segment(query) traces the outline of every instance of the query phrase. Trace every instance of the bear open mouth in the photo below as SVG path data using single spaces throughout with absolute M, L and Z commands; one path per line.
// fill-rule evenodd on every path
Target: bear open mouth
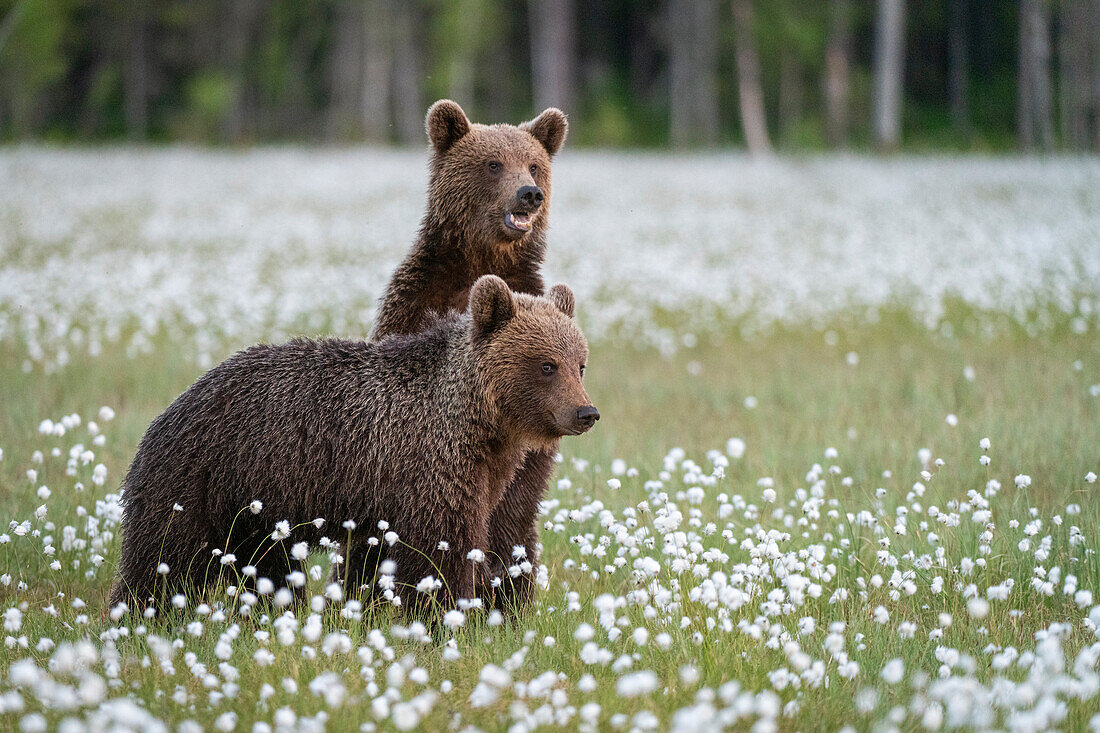
M 522 232 L 529 232 L 532 228 L 532 214 L 528 212 L 516 211 L 507 213 L 504 218 L 505 225 L 510 228 Z

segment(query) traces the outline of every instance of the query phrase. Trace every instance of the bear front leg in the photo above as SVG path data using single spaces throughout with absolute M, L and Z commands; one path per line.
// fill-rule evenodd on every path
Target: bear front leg
M 438 596 L 444 610 L 456 607 L 460 601 L 482 598 L 486 606 L 487 594 L 490 590 L 488 561 L 486 553 L 482 548 L 486 544 L 483 537 L 482 542 L 461 542 L 451 546 L 449 550 L 438 555 L 435 563 L 442 575 L 443 587 Z M 475 557 L 471 559 L 471 552 L 476 550 Z
M 384 557 L 380 541 L 377 537 L 369 538 L 365 536 L 353 536 L 344 554 L 344 563 L 333 565 L 332 581 L 341 584 L 348 598 L 361 598 L 366 601 L 373 600 L 380 594 L 377 585 L 380 565 Z M 373 544 L 369 539 L 374 539 Z
M 296 601 L 303 601 L 305 597 L 305 587 L 295 587 L 289 581 L 288 577 L 291 573 L 302 570 L 302 563 L 287 554 L 287 548 L 281 547 L 273 547 L 265 554 L 255 560 L 253 564 L 256 570 L 256 579 L 242 578 L 242 584 L 250 588 L 255 588 L 259 578 L 269 578 L 276 588 L 286 587 L 290 589 Z
M 387 557 L 391 550 L 400 550 L 396 559 L 398 584 L 402 589 L 402 597 L 415 609 L 445 611 L 456 607 L 460 600 L 479 598 L 488 588 L 487 518 L 488 508 L 469 507 L 459 511 L 441 513 L 435 521 L 426 523 L 417 529 L 416 536 L 406 545 L 399 544 L 387 549 Z M 431 590 L 420 584 L 430 574 L 436 581 L 436 590 Z
M 133 500 L 126 508 L 122 529 L 122 550 L 117 577 L 110 591 L 108 609 L 125 602 L 131 611 L 146 608 L 151 602 L 154 607 L 164 606 L 171 596 L 177 593 L 201 594 L 209 580 L 204 572 L 212 557 L 213 535 L 209 525 L 169 509 Z M 167 572 L 162 573 L 162 565 L 167 567 Z
M 530 599 L 534 590 L 534 581 L 538 563 L 538 535 L 537 517 L 539 504 L 545 496 L 554 465 L 557 443 L 549 448 L 527 453 L 523 464 L 516 473 L 489 519 L 489 556 L 493 574 L 501 577 L 501 584 L 493 595 L 493 606 L 502 610 L 519 611 Z M 517 558 L 513 552 L 517 546 L 523 548 L 523 556 Z M 525 563 L 530 563 L 530 572 L 521 572 L 528 567 Z
M 458 599 L 473 597 L 477 569 L 471 561 L 465 559 L 467 551 L 458 551 L 459 543 L 452 544 L 445 550 L 431 549 L 418 543 L 414 545 L 402 542 L 385 549 L 386 560 L 393 560 L 393 576 L 387 576 L 380 571 L 373 590 L 376 595 L 384 595 L 388 588 L 401 599 L 401 607 L 413 617 L 436 617 L 441 613 L 456 607 Z M 433 582 L 424 582 L 429 576 Z

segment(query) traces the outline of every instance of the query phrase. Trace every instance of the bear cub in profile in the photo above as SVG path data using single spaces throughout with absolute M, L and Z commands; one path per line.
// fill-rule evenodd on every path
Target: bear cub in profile
M 443 315 L 418 334 L 395 336 L 376 342 L 297 339 L 281 346 L 260 345 L 241 351 L 205 374 L 150 424 L 123 483 L 124 533 L 121 564 L 110 602 L 138 605 L 187 588 L 201 589 L 231 567 L 238 572 L 248 564 L 281 587 L 300 564 L 279 541 L 316 543 L 325 535 L 347 544 L 344 574 L 349 589 L 374 582 L 381 551 L 396 563 L 393 591 L 407 607 L 426 605 L 429 575 L 444 606 L 491 593 L 491 578 L 476 549 L 488 555 L 489 518 L 527 452 L 588 430 L 599 417 L 582 384 L 588 344 L 573 320 L 574 296 L 564 284 L 553 287 L 544 298 L 513 293 L 501 278 L 485 275 L 471 288 L 468 313 Z

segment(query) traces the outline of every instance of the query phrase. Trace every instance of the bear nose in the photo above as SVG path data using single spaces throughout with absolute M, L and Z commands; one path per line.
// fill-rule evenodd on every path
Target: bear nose
M 523 186 L 517 193 L 517 198 L 524 204 L 532 209 L 536 209 L 543 203 L 544 197 L 542 190 L 536 186 Z
M 598 410 L 593 406 L 590 405 L 579 408 L 576 414 L 578 422 L 583 424 L 587 428 L 592 426 L 600 417 Z

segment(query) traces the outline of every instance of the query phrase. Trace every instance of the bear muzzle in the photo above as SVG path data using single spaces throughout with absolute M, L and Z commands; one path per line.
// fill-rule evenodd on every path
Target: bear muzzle
M 578 435 L 590 429 L 600 418 L 599 411 L 593 405 L 588 405 L 577 409 L 575 417 L 575 423 Z
M 543 191 L 537 186 L 528 185 L 520 188 L 517 192 L 513 210 L 505 214 L 504 220 L 505 226 L 513 230 L 524 233 L 529 232 L 533 226 L 533 218 L 535 213 L 542 206 L 544 199 Z

